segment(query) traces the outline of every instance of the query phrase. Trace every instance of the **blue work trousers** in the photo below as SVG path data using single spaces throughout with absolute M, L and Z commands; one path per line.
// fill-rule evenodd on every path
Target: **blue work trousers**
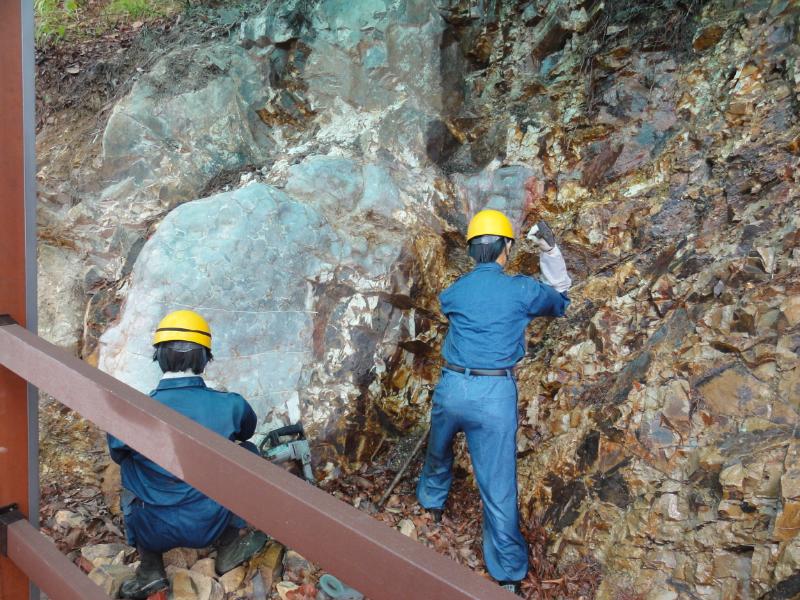
M 452 482 L 453 438 L 461 430 L 465 434 L 483 505 L 483 549 L 486 566 L 491 576 L 499 581 L 520 581 L 526 576 L 528 569 L 528 549 L 519 527 L 516 466 L 517 394 L 516 383 L 513 377 L 481 376 L 459 373 L 445 369 L 434 392 L 430 433 L 425 464 L 417 486 L 417 497 L 422 507 L 429 508 L 443 508 Z
M 163 553 L 176 547 L 203 548 L 212 544 L 228 527 L 241 528 L 246 527 L 246 522 L 226 508 L 205 496 L 200 495 L 193 501 L 178 505 L 166 506 L 151 505 L 144 502 L 127 489 L 122 488 L 121 501 L 128 544 L 151 551 Z M 251 441 L 240 442 L 241 446 L 252 452 L 259 454 L 257 447 Z

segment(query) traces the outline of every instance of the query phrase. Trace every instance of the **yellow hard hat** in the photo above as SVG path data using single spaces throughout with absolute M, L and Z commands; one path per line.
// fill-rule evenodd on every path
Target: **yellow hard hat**
M 211 350 L 211 333 L 209 325 L 203 317 L 191 310 L 179 310 L 170 313 L 161 320 L 153 336 L 153 345 L 170 341 L 185 341 L 197 343 Z
M 502 212 L 491 209 L 485 209 L 474 215 L 469 224 L 467 234 L 467 242 L 475 237 L 485 235 L 495 235 L 504 237 L 514 239 L 513 227 L 510 221 Z

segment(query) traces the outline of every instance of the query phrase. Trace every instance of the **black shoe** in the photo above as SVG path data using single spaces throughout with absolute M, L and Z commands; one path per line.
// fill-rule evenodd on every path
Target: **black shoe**
M 428 509 L 428 511 L 431 515 L 435 523 L 441 523 L 443 514 L 443 509 L 435 508 L 431 508 L 433 509 Z
M 521 583 L 518 581 L 499 581 L 498 583 L 500 587 L 518 596 L 523 596 L 521 588 Z
M 237 537 L 231 541 L 220 546 L 215 561 L 215 569 L 218 575 L 226 573 L 251 558 L 265 546 L 269 538 L 265 533 L 255 530 L 253 530 L 241 537 Z
M 119 593 L 119 598 L 137 600 L 145 600 L 153 594 L 170 586 L 165 572 L 161 553 L 153 552 L 139 548 L 140 564 L 133 578 L 122 583 Z

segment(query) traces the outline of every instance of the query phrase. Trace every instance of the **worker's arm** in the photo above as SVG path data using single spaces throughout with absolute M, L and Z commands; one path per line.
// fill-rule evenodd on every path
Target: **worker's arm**
M 535 243 L 540 248 L 540 268 L 544 284 L 529 286 L 528 296 L 529 315 L 534 316 L 562 316 L 570 302 L 566 294 L 571 286 L 572 281 L 567 271 L 565 262 L 560 250 L 557 245 L 554 234 L 545 221 L 538 221 L 527 234 L 527 238 Z
M 558 317 L 563 316 L 571 301 L 566 294 L 559 292 L 551 286 L 531 277 L 523 276 L 517 276 L 524 279 L 523 291 L 524 297 L 524 302 L 528 312 L 529 317 L 547 316 Z
M 257 424 L 257 416 L 251 406 L 244 398 L 235 393 L 236 399 L 236 418 L 238 425 L 238 429 L 234 434 L 234 440 L 245 441 L 250 439 L 255 432 Z
M 115 437 L 110 434 L 107 434 L 107 439 L 109 447 L 109 452 L 113 461 L 121 465 L 123 461 L 133 454 L 134 450 Z

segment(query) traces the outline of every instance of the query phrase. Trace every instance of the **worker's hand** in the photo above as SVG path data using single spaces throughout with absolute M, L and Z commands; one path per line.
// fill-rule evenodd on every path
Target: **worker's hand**
M 553 249 L 556 245 L 555 237 L 551 229 L 545 221 L 541 220 L 529 230 L 526 238 L 537 244 L 542 251 L 547 252 Z

